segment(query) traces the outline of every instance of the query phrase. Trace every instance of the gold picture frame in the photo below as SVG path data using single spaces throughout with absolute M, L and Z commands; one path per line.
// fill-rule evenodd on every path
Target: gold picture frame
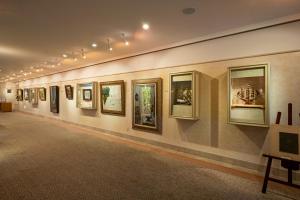
M 39 88 L 39 93 L 38 91 L 39 97 L 39 99 L 42 101 L 46 101 L 46 88 Z
M 77 84 L 77 88 L 76 89 L 77 93 L 76 98 L 77 96 L 77 103 L 76 101 L 77 108 L 92 110 L 98 109 L 97 108 L 97 82 L 89 82 L 87 83 L 81 83 Z M 88 98 L 85 92 L 88 92 L 90 95 Z
M 241 125 L 254 126 L 265 127 L 269 127 L 269 94 L 268 96 L 269 89 L 268 87 L 270 70 L 268 64 L 258 64 L 254 65 L 235 67 L 229 67 L 228 70 L 228 123 L 232 124 Z
M 197 71 L 186 71 L 188 72 L 171 73 L 169 79 L 170 80 L 169 85 L 170 90 L 169 95 L 169 116 L 173 118 L 182 119 L 194 120 L 198 120 L 200 116 L 200 88 L 199 90 L 200 82 L 200 73 Z
M 125 102 L 126 104 L 125 97 L 125 82 L 122 80 L 117 80 L 119 81 L 100 82 L 100 95 L 101 113 L 108 114 L 125 116 L 126 113 L 125 108 Z
M 153 79 L 132 80 L 132 129 L 139 129 L 148 131 L 161 134 L 162 128 L 162 78 L 151 78 Z

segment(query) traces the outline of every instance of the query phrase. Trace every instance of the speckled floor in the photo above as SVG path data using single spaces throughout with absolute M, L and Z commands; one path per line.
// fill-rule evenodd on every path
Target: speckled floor
M 112 137 L 103 135 L 99 133 L 100 137 L 93 135 L 75 127 L 64 123 L 19 113 L 0 113 L 0 199 L 7 200 L 45 200 L 49 199 L 58 200 L 79 200 L 132 199 L 175 199 L 182 200 L 187 199 L 204 200 L 235 199 L 250 200 L 269 199 L 276 200 L 297 199 L 300 195 L 300 191 L 285 189 L 279 191 L 271 188 L 266 195 L 261 193 L 261 183 L 238 177 L 203 167 L 178 159 L 118 142 Z

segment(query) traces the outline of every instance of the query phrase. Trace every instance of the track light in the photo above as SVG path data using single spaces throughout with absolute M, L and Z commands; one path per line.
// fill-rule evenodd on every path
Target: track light
M 149 30 L 150 27 L 149 24 L 145 23 L 143 23 L 142 28 L 145 30 Z
M 109 51 L 112 51 L 113 49 L 110 44 L 110 40 L 108 38 L 107 40 L 107 47 Z
M 96 48 L 98 46 L 97 43 L 93 43 L 90 45 L 94 48 Z
M 129 44 L 129 42 L 127 41 L 124 33 L 122 33 L 121 36 L 123 39 L 125 45 L 128 46 Z

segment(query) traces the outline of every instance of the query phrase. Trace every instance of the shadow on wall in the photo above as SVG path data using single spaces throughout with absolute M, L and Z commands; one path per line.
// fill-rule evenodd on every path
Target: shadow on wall
M 199 97 L 200 105 L 200 119 L 195 121 L 177 119 L 176 122 L 178 130 L 180 136 L 182 141 L 203 145 L 209 146 L 218 147 L 219 121 L 218 112 L 219 114 L 219 83 L 218 79 L 213 78 L 205 74 L 201 74 L 200 83 L 200 92 L 201 96 Z
M 82 115 L 93 117 L 97 117 L 97 109 L 79 109 L 82 111 L 80 111 Z
M 265 143 L 269 129 L 270 128 L 260 127 L 248 126 L 236 125 L 236 126 L 240 131 L 244 133 L 245 136 L 257 146 L 257 148 L 263 150 L 263 148 L 265 145 Z

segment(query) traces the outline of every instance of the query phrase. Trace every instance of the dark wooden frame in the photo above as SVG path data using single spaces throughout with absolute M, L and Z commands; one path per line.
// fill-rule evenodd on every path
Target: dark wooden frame
M 59 87 L 57 86 L 50 86 L 50 111 L 54 113 L 59 113 Z M 55 97 L 55 102 L 52 101 L 52 96 L 53 96 L 52 92 L 55 92 L 56 98 Z M 51 90 L 54 89 L 54 91 Z
M 125 106 L 126 102 L 125 93 L 125 82 L 122 80 L 117 80 L 119 81 L 100 82 L 100 99 L 101 109 L 101 113 L 107 114 L 118 115 L 124 116 L 126 115 Z M 121 105 L 122 110 L 121 111 L 111 110 L 107 110 L 103 109 L 103 100 L 102 87 L 105 86 L 110 86 L 113 85 L 120 85 L 121 87 Z
M 132 128 L 135 129 L 139 129 L 148 131 L 161 134 L 162 128 L 162 79 L 160 78 L 152 78 L 152 79 L 132 80 Z M 152 83 L 156 84 L 156 113 L 157 127 L 155 128 L 148 126 L 147 128 L 147 126 L 135 124 L 135 95 L 134 90 L 135 92 L 135 86 L 138 84 L 154 84 Z
M 46 101 L 46 88 L 39 88 L 39 92 L 38 90 L 39 95 L 38 95 L 40 100 L 42 101 Z M 42 98 L 40 94 L 42 93 L 40 92 L 44 93 L 44 98 Z
M 30 89 L 26 88 L 24 90 L 24 100 L 26 101 L 30 101 Z M 26 93 L 27 95 L 28 96 L 25 95 Z
M 69 100 L 73 100 L 73 94 L 74 96 L 73 87 L 70 85 L 65 85 L 65 90 L 66 98 Z M 68 94 L 67 92 L 67 88 L 70 88 L 71 94 Z
M 83 89 L 82 92 L 82 96 L 84 101 L 92 101 L 93 98 L 92 89 Z M 85 93 L 85 92 L 89 91 L 90 93 L 90 98 L 86 98 Z
M 16 98 L 17 101 L 23 101 L 23 90 L 21 89 L 17 89 L 17 93 Z M 20 94 L 19 95 L 19 93 L 20 93 Z
M 38 98 L 39 100 L 38 93 L 38 88 L 31 88 L 30 91 L 29 95 L 30 93 L 30 102 L 33 104 L 31 105 L 36 105 L 34 106 L 38 105 Z

